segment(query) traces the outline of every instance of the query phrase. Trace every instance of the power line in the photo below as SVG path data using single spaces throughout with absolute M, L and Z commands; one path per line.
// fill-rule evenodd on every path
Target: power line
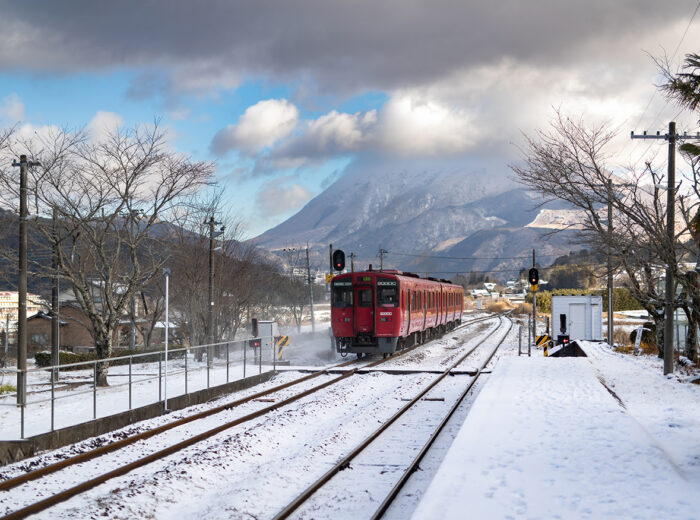
M 401 256 L 415 257 L 435 259 L 454 260 L 512 260 L 529 259 L 531 256 L 502 257 L 460 257 L 440 256 L 436 256 L 425 254 L 413 254 L 390 251 L 386 251 L 387 254 L 391 254 Z M 538 256 L 551 257 L 556 257 L 564 255 L 551 253 Z

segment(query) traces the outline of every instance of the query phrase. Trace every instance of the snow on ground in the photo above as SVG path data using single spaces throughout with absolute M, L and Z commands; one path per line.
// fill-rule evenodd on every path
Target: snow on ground
M 690 384 L 688 376 L 663 377 L 661 361 L 654 357 L 622 355 L 604 344 L 582 343 L 588 358 L 543 358 L 541 349 L 533 349 L 533 357 L 517 357 L 517 331 L 514 326 L 494 366 L 460 409 L 387 514 L 387 518 L 509 518 L 700 518 L 700 386 Z M 41 518 L 105 517 L 110 518 L 271 518 L 297 493 L 325 471 L 435 376 L 427 374 L 392 375 L 375 372 L 353 376 L 294 404 L 224 432 L 178 454 L 114 480 L 36 517 Z M 446 400 L 424 403 L 389 434 L 392 438 L 352 463 L 339 479 L 296 514 L 295 518 L 366 518 L 378 503 L 405 457 L 409 458 L 468 375 L 452 376 L 430 396 Z M 455 360 L 498 323 L 490 320 L 448 334 L 387 363 L 395 368 L 445 369 L 447 356 Z M 121 436 L 152 427 L 177 415 L 187 415 L 292 379 L 299 373 L 285 372 L 260 387 L 149 421 L 1 469 L 1 479 Z M 101 458 L 100 468 L 104 469 L 264 406 L 270 402 L 253 402 L 142 442 L 129 453 Z M 319 365 L 340 360 L 321 330 L 313 340 L 298 343 L 288 351 L 294 365 Z M 48 492 L 33 483 L 0 495 L 0 515 Z M 89 462 L 66 477 L 58 474 L 48 481 L 48 489 L 62 489 L 96 471 Z M 483 355 L 479 349 L 459 369 L 475 369 L 492 348 L 487 341 Z M 337 376 L 325 375 L 300 386 L 308 388 Z M 298 389 L 291 388 L 273 397 L 277 402 Z M 601 383 L 616 395 L 622 406 Z
M 505 357 L 500 360 L 475 403 L 434 479 L 412 518 L 463 518 L 466 510 L 478 518 L 700 518 L 700 412 L 700 388 L 661 375 L 660 366 L 652 367 L 636 358 L 613 353 L 607 345 L 584 344 L 590 358 Z M 600 384 L 599 376 L 618 394 L 625 408 Z

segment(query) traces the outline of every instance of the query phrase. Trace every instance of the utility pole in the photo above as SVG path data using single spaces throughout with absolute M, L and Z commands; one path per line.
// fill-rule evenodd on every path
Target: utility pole
M 209 267 L 208 288 L 207 331 L 207 341 L 208 345 L 207 352 L 207 364 L 210 368 L 213 364 L 213 350 L 212 346 L 213 340 L 213 305 L 214 307 L 213 294 L 214 264 L 214 239 L 223 234 L 225 227 L 221 227 L 220 231 L 215 232 L 215 226 L 222 223 L 216 221 L 212 215 L 209 221 L 204 223 L 209 225 Z
M 667 206 L 667 249 L 668 257 L 666 261 L 665 299 L 664 314 L 664 376 L 673 372 L 674 321 L 674 279 L 672 262 L 676 263 L 675 254 L 675 149 L 677 141 L 691 139 L 700 140 L 700 132 L 690 136 L 685 133 L 681 135 L 676 134 L 676 125 L 673 121 L 669 123 L 667 135 L 662 135 L 658 132 L 654 135 L 648 135 L 646 131 L 641 134 L 636 134 L 631 130 L 631 139 L 660 139 L 668 141 Z
M 60 347 L 59 332 L 60 322 L 58 296 L 59 289 L 58 284 L 58 235 L 57 228 L 58 222 L 57 213 L 57 209 L 54 205 L 52 214 L 53 234 L 54 245 L 52 259 L 52 268 L 53 272 L 52 283 L 51 311 L 52 319 L 51 326 L 52 364 L 55 368 L 60 364 L 59 353 Z M 57 381 L 58 377 L 58 369 L 54 368 L 51 373 L 51 377 L 53 381 Z
M 612 209 L 612 177 L 608 181 L 608 236 L 607 259 L 607 288 L 608 310 L 608 321 L 607 325 L 608 333 L 608 341 L 609 345 L 613 346 L 613 324 L 614 316 L 613 293 L 613 279 L 611 255 L 613 232 Z
M 533 342 L 536 342 L 536 300 L 537 292 L 532 291 L 532 296 L 533 305 L 532 316 L 532 334 Z M 536 267 L 535 250 L 533 247 L 532 254 L 532 267 L 534 268 Z
M 380 260 L 380 271 L 384 270 L 383 269 L 383 255 L 389 252 L 387 251 L 380 246 L 379 252 Z
M 27 359 L 27 243 L 27 221 L 28 217 L 27 194 L 27 167 L 32 166 L 37 166 L 41 163 L 28 161 L 26 155 L 20 155 L 19 162 L 13 161 L 13 167 L 20 167 L 20 206 L 19 229 L 19 265 L 18 288 L 18 330 L 17 353 L 17 404 L 23 408 L 26 403 L 26 381 Z
M 354 260 L 356 256 L 355 254 L 351 252 L 350 254 L 351 264 L 351 272 L 354 273 Z
M 309 288 L 309 293 L 310 311 L 311 317 L 312 333 L 315 334 L 315 325 L 313 301 L 313 287 L 311 277 L 310 265 L 309 252 L 309 247 L 307 242 L 306 249 L 306 260 L 307 276 L 307 280 Z

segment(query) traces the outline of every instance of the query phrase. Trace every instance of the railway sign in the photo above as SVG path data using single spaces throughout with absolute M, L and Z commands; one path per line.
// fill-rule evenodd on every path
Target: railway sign
M 332 274 L 326 274 L 325 280 L 326 282 L 326 284 L 330 284 L 332 280 L 333 276 Z

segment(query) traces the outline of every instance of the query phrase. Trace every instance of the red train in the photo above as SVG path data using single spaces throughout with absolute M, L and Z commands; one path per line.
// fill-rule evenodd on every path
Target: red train
M 336 350 L 341 353 L 370 354 L 382 353 L 385 357 L 399 349 L 419 343 L 440 335 L 460 323 L 463 311 L 463 288 L 448 281 L 431 278 L 423 279 L 414 274 L 393 270 L 372 271 L 371 266 L 369 271 L 342 274 L 334 277 L 331 283 L 331 321 Z

